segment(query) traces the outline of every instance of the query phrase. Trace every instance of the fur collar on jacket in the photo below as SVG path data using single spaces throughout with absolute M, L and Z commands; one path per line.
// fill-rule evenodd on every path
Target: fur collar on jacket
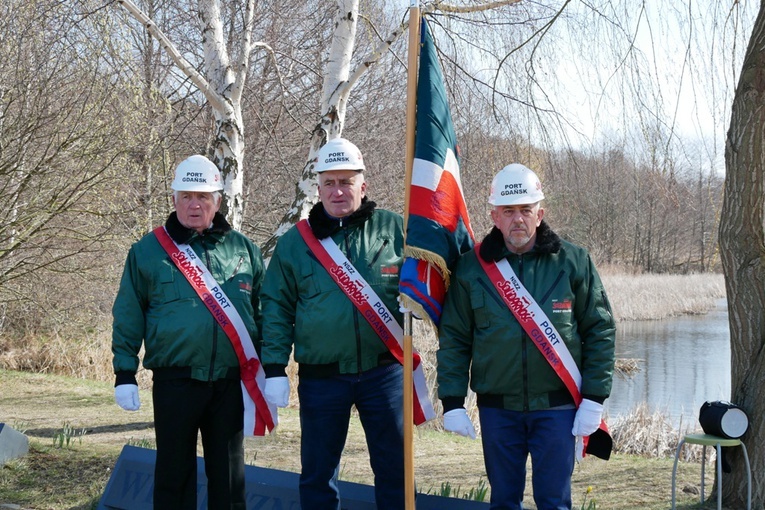
M 490 233 L 484 238 L 480 248 L 480 254 L 481 258 L 487 261 L 495 261 L 500 260 L 508 255 L 509 251 L 505 245 L 502 232 L 494 226 Z M 539 254 L 544 254 L 557 253 L 561 247 L 561 238 L 551 229 L 547 223 L 543 220 L 537 229 L 535 243 L 532 251 Z
M 177 217 L 177 213 L 172 211 L 166 222 L 165 226 L 169 235 L 176 243 L 181 244 L 188 243 L 195 234 L 197 234 L 196 230 L 187 228 L 181 224 Z M 224 216 L 220 213 L 216 212 L 213 219 L 212 225 L 209 229 L 205 229 L 200 235 L 217 234 L 222 236 L 231 231 L 231 227 Z
M 360 225 L 367 221 L 372 215 L 376 206 L 375 202 L 371 201 L 364 197 L 360 207 L 353 213 L 343 219 L 343 225 L 340 224 L 340 219 L 330 217 L 326 212 L 322 203 L 320 202 L 313 206 L 309 214 L 309 222 L 312 230 L 317 239 L 322 239 L 331 236 L 343 227 Z

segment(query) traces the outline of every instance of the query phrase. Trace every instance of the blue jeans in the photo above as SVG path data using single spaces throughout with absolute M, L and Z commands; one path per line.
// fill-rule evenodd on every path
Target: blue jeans
M 358 374 L 337 376 L 328 378 L 300 378 L 298 389 L 300 408 L 302 468 L 299 487 L 301 507 L 306 510 L 337 510 L 341 508 L 338 487 L 339 466 L 348 431 L 351 408 L 355 404 L 365 433 L 374 477 L 375 496 L 378 509 L 401 510 L 404 506 L 403 410 L 403 368 L 396 363 Z
M 575 437 L 571 433 L 575 413 L 574 409 L 519 412 L 481 406 L 479 413 L 485 465 L 491 489 L 491 510 L 521 510 L 526 478 L 526 464 L 529 453 L 532 461 L 532 481 L 534 500 L 539 510 L 568 510 L 572 509 L 571 490 L 571 480 L 574 464 Z

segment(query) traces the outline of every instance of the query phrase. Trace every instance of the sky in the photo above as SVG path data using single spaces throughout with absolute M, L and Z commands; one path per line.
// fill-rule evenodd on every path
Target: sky
M 565 127 L 567 143 L 576 146 L 580 144 L 602 144 L 620 137 L 645 136 L 646 131 L 656 130 L 662 133 L 657 139 L 666 139 L 672 131 L 672 143 L 678 144 L 678 150 L 690 152 L 689 159 L 703 156 L 719 173 L 724 171 L 724 137 L 727 130 L 733 96 L 744 51 L 758 7 L 752 2 L 738 2 L 741 11 L 729 11 L 731 2 L 720 0 L 701 2 L 693 0 L 615 0 L 584 4 L 575 0 L 567 8 L 567 15 L 580 20 L 582 12 L 587 12 L 587 35 L 568 30 L 564 22 L 555 31 L 564 42 L 556 47 L 560 53 L 556 66 L 549 74 L 550 81 L 535 93 L 535 100 L 542 104 L 546 103 L 565 116 L 570 125 Z M 396 0 L 402 13 L 410 6 L 409 0 Z M 607 8 L 619 8 L 623 4 L 624 13 L 608 13 Z M 591 4 L 603 10 L 599 15 L 593 15 Z M 591 42 L 585 39 L 598 35 L 600 42 Z M 613 19 L 617 19 L 623 26 L 615 28 Z M 634 48 L 629 48 L 629 41 L 634 39 Z M 547 2 L 558 7 L 562 2 Z

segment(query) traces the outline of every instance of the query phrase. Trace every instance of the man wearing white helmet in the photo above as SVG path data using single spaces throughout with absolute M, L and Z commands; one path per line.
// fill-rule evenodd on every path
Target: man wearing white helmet
M 228 318 L 237 313 L 254 343 L 259 343 L 261 318 L 259 296 L 264 270 L 260 249 L 241 233 L 234 231 L 220 211 L 222 180 L 218 168 L 204 156 L 194 155 L 177 165 L 172 185 L 175 210 L 161 227 L 143 237 L 130 248 L 113 310 L 113 367 L 116 375 L 115 396 L 118 405 L 128 411 L 138 410 L 141 404 L 135 375 L 139 367 L 139 351 L 144 345 L 143 366 L 153 372 L 152 392 L 157 452 L 154 477 L 153 507 L 157 509 L 197 509 L 197 484 L 196 467 L 197 436 L 201 431 L 207 480 L 208 509 L 245 509 L 245 491 L 243 437 L 244 408 L 239 359 L 234 345 L 198 294 L 198 290 L 174 262 L 173 245 L 182 253 L 188 246 L 205 267 L 236 312 L 228 311 Z
M 587 250 L 559 238 L 544 220 L 542 185 L 534 172 L 521 164 L 511 164 L 502 169 L 493 179 L 489 201 L 494 228 L 473 251 L 465 253 L 457 264 L 445 301 L 439 332 L 438 369 L 438 393 L 443 405 L 445 430 L 475 438 L 475 429 L 463 405 L 469 387 L 476 393 L 485 463 L 491 490 L 491 509 L 522 509 L 527 459 L 531 455 L 534 500 L 539 510 L 571 509 L 571 474 L 586 437 L 589 442 L 587 452 L 607 459 L 610 452 L 610 436 L 601 429 L 603 402 L 610 395 L 614 362 L 615 325 L 606 293 Z
M 282 408 L 289 404 L 290 386 L 285 371 L 293 349 L 299 372 L 298 394 L 301 425 L 301 470 L 299 491 L 302 508 L 314 510 L 339 510 L 341 506 L 337 480 L 352 407 L 356 407 L 365 432 L 374 476 L 377 509 L 404 509 L 403 410 L 403 370 L 368 319 L 371 308 L 359 308 L 370 303 L 365 297 L 374 294 L 377 309 L 388 308 L 387 320 L 401 321 L 397 300 L 399 275 L 403 249 L 403 228 L 401 215 L 377 208 L 367 197 L 363 157 L 358 148 L 346 139 L 337 138 L 327 142 L 319 151 L 316 165 L 320 202 L 313 207 L 307 220 L 300 222 L 279 239 L 268 267 L 261 296 L 264 316 L 262 358 L 266 375 L 266 399 Z M 369 285 L 364 292 L 358 292 L 359 278 Z

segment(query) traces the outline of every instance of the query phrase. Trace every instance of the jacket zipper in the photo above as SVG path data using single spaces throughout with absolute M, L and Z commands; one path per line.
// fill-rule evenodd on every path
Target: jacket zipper
M 529 388 L 528 377 L 528 364 L 527 366 L 528 359 L 527 352 L 528 338 L 526 332 L 522 328 L 522 361 L 523 383 L 523 412 L 529 412 L 529 401 L 528 392 Z M 522 254 L 518 256 L 518 276 L 519 280 L 523 285 L 523 263 L 524 259 Z
M 239 269 L 241 265 L 244 260 L 244 256 L 240 256 L 240 258 L 233 272 L 227 281 L 231 281 L 238 273 Z
M 359 323 L 358 309 L 352 305 L 357 352 L 357 374 L 360 375 L 362 371 L 361 341 Z M 352 265 L 354 262 L 351 258 L 351 253 L 348 233 L 347 229 L 343 225 L 343 219 L 339 219 L 339 224 L 342 229 L 345 243 L 346 256 Z
M 213 332 L 212 347 L 211 358 L 208 377 L 208 382 L 211 386 L 213 382 L 214 368 L 216 356 L 218 336 L 218 330 L 217 323 L 214 317 L 212 317 L 213 325 Z M 208 269 L 212 275 L 212 271 L 210 255 L 206 244 L 203 239 L 202 245 L 205 253 L 206 264 Z

